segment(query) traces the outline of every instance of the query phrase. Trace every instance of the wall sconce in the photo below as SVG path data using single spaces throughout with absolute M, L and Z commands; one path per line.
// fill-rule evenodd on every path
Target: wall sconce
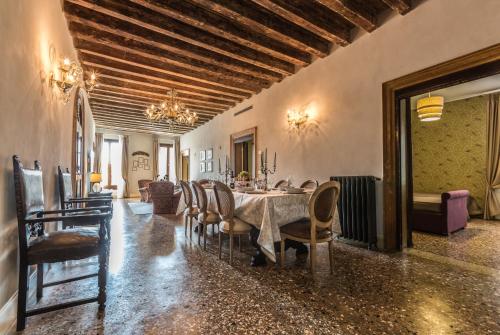
M 59 76 L 56 77 L 55 73 L 51 71 L 49 83 L 51 86 L 55 85 L 59 90 L 62 96 L 65 103 L 68 103 L 73 87 L 80 81 L 83 72 L 80 66 L 75 62 L 71 61 L 67 58 L 65 58 L 60 64 L 58 68 L 59 72 Z
M 287 115 L 289 127 L 299 130 L 308 120 L 309 118 L 306 108 L 301 108 L 299 109 L 292 109 L 288 111 Z
M 98 87 L 98 81 L 97 83 L 98 76 L 96 72 L 94 71 L 93 70 L 90 74 L 88 79 L 86 81 L 85 79 L 85 84 L 87 92 L 92 92 L 95 87 Z

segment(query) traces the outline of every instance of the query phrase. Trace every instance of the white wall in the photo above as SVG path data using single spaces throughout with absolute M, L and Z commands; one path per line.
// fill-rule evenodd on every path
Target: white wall
M 58 98 L 53 88 L 49 87 L 48 78 L 50 71 L 57 69 L 57 60 L 66 56 L 76 61 L 77 57 L 63 14 L 60 1 L 48 0 L 1 0 L 0 5 L 0 71 L 1 75 L 0 86 L 0 215 L 0 334 L 6 322 L 13 321 L 4 317 L 2 307 L 17 290 L 17 249 L 18 243 L 16 214 L 12 170 L 12 155 L 18 154 L 26 165 L 32 168 L 34 159 L 40 159 L 44 173 L 45 200 L 47 209 L 57 209 L 59 200 L 56 185 L 56 172 L 57 166 L 71 167 L 72 123 L 75 93 L 66 105 Z M 85 152 L 91 148 L 94 127 L 88 102 L 85 101 L 86 113 L 86 143 Z
M 320 59 L 288 78 L 235 107 L 195 130 L 181 137 L 181 149 L 191 149 L 191 179 L 197 179 L 203 177 L 199 172 L 199 150 L 213 146 L 215 159 L 229 153 L 229 134 L 257 126 L 257 151 L 267 147 L 270 153 L 276 151 L 278 155 L 278 172 L 274 177 L 275 181 L 291 175 L 296 183 L 312 177 L 322 181 L 333 175 L 372 175 L 383 177 L 382 112 L 382 84 L 387 81 L 492 45 L 500 42 L 499 16 L 500 10 L 500 0 L 433 0 L 423 2 L 405 16 L 395 15 L 372 33 L 359 35 L 351 46 L 334 50 L 330 56 Z M 298 134 L 289 132 L 286 115 L 288 109 L 301 106 L 310 104 L 314 114 L 313 121 L 305 132 Z M 233 118 L 233 113 L 249 105 L 254 105 L 252 110 Z

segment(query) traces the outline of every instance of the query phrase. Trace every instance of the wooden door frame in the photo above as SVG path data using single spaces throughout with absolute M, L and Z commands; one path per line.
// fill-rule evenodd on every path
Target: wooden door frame
M 258 150 L 257 145 L 257 126 L 250 128 L 234 133 L 230 135 L 230 160 L 231 168 L 234 172 L 235 166 L 235 156 L 234 147 L 235 141 L 239 138 L 246 136 L 251 135 L 253 136 L 254 146 L 254 153 L 255 151 L 254 160 L 254 173 L 253 178 L 255 178 L 257 174 L 258 170 L 257 160 L 257 154 Z
M 384 83 L 382 87 L 383 99 L 383 208 L 384 250 L 401 250 L 401 232 L 402 228 L 401 201 L 400 147 L 401 138 L 399 100 L 431 90 L 435 90 L 492 75 L 500 72 L 500 43 L 489 47 L 436 65 Z
M 188 178 L 186 179 L 190 179 L 190 165 L 191 167 L 190 160 L 190 150 L 189 148 L 187 149 L 181 149 L 180 152 L 180 160 L 181 166 L 180 173 L 181 171 L 181 176 L 180 180 L 182 180 L 182 174 L 183 168 L 182 163 L 183 165 L 183 160 L 182 158 L 186 156 L 188 157 L 189 164 L 188 169 Z M 184 152 L 187 152 L 187 155 L 183 155 Z M 189 182 L 189 180 L 185 181 L 188 182 Z
M 72 185 L 74 194 L 76 194 L 76 159 L 77 147 L 76 134 L 77 130 L 78 110 L 81 105 L 82 111 L 81 121 L 82 135 L 82 152 L 81 167 L 82 189 L 82 197 L 86 192 L 86 164 L 89 164 L 86 161 L 86 149 L 85 142 L 86 144 L 85 113 L 85 104 L 84 95 L 85 89 L 78 87 L 75 95 L 73 107 L 72 134 L 72 144 L 71 159 L 71 169 Z

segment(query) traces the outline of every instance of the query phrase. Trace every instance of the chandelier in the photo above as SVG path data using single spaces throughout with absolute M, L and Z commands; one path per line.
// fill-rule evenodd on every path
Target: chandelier
M 172 89 L 167 94 L 167 98 L 157 106 L 153 104 L 147 108 L 144 114 L 149 121 L 154 122 L 165 122 L 168 124 L 172 125 L 176 124 L 193 126 L 198 119 L 197 113 L 191 111 L 178 99 L 176 90 Z

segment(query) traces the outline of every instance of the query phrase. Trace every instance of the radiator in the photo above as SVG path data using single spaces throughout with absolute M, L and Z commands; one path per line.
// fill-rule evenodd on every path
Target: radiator
M 373 176 L 334 176 L 329 179 L 337 181 L 341 184 L 341 189 L 338 202 L 338 211 L 341 229 L 341 238 L 362 242 L 367 244 L 369 249 L 376 247 L 377 238 L 376 233 L 376 209 L 375 182 L 377 178 Z

